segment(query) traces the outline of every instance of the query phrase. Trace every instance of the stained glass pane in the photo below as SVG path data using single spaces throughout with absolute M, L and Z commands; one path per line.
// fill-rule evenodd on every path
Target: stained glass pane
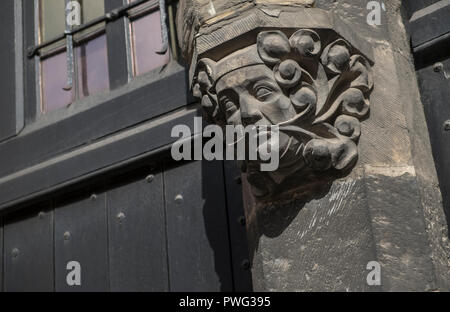
M 79 98 L 81 98 L 102 91 L 109 89 L 109 77 L 108 64 L 107 47 L 106 36 L 103 35 L 88 42 L 77 48 L 78 81 Z
M 57 36 L 62 34 L 65 29 L 65 0 L 40 0 L 40 42 L 44 42 Z
M 42 97 L 42 111 L 46 112 L 67 106 L 73 101 L 73 93 L 71 90 L 67 91 L 63 89 L 66 85 L 67 78 L 66 59 L 66 53 L 61 53 L 46 59 L 41 62 L 41 75 Z
M 44 42 L 57 36 L 62 34 L 65 29 L 65 23 L 66 19 L 65 14 L 65 0 L 40 0 L 40 42 Z M 81 25 L 103 15 L 105 13 L 104 0 L 77 0 L 81 7 Z M 96 29 L 104 27 L 104 23 L 92 27 Z M 84 31 L 85 33 L 90 31 Z
M 75 52 L 77 68 L 76 75 L 77 73 L 76 83 L 71 90 L 64 90 L 67 82 L 67 66 L 66 53 L 64 52 L 45 58 L 41 62 L 42 111 L 46 112 L 67 106 L 76 99 L 75 94 L 80 98 L 105 90 L 109 89 L 109 79 L 107 55 L 106 36 L 102 35 L 84 43 L 75 48 Z M 62 34 L 65 29 L 65 0 L 40 0 L 40 41 L 43 42 Z M 81 23 L 83 24 L 91 20 L 104 14 L 104 0 L 78 0 L 81 6 Z M 65 50 L 65 40 L 63 40 L 41 51 L 45 54 L 56 49 Z M 104 24 L 100 24 L 75 35 L 75 39 L 80 39 L 87 33 L 91 33 L 104 27 Z
M 82 10 L 81 19 L 81 23 L 84 24 L 92 20 L 105 14 L 104 0 L 78 0 L 81 5 Z M 100 23 L 89 28 L 78 33 L 74 37 L 76 41 L 81 38 L 87 34 L 89 34 L 105 27 L 105 23 Z
M 134 64 L 134 74 L 137 75 L 150 71 L 156 68 L 160 67 L 169 62 L 169 52 L 167 52 L 163 55 L 160 55 L 155 52 L 162 50 L 162 40 L 160 16 L 160 11 L 155 11 L 133 21 L 132 24 L 133 52 L 134 56 L 133 60 Z
M 80 5 L 81 3 L 82 11 L 82 22 L 83 24 L 88 22 L 100 16 L 104 15 L 105 11 L 104 2 L 104 0 L 79 0 Z

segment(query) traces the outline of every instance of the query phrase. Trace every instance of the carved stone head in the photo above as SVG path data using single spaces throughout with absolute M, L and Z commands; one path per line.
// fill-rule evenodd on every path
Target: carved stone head
M 280 132 L 279 144 L 280 166 L 276 172 L 261 172 L 257 161 L 245 161 L 242 167 L 256 196 L 263 197 L 272 194 L 295 176 L 295 183 L 289 182 L 290 187 L 302 186 L 316 179 L 344 174 L 354 166 L 358 156 L 357 142 L 361 134 L 360 121 L 369 114 L 369 102 L 368 97 L 373 87 L 370 62 L 345 40 L 323 30 L 299 29 L 295 31 L 268 30 L 259 32 L 256 37 L 256 43 L 231 53 L 217 61 L 207 58 L 200 59 L 197 65 L 193 82 L 193 94 L 199 98 L 205 111 L 212 122 L 222 125 L 278 125 Z

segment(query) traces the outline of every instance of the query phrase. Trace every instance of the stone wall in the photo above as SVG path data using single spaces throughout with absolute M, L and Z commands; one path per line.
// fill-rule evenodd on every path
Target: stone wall
M 349 171 L 332 179 L 315 178 L 306 189 L 297 189 L 281 197 L 263 201 L 254 195 L 244 172 L 243 191 L 247 209 L 247 224 L 251 249 L 252 270 L 255 290 L 269 291 L 419 291 L 450 290 L 450 269 L 448 235 L 427 129 L 401 9 L 401 1 L 393 0 L 385 1 L 386 11 L 382 13 L 382 25 L 372 27 L 365 21 L 369 10 L 358 0 L 331 1 L 319 0 L 314 4 L 310 0 L 294 1 L 233 1 L 181 0 L 178 18 L 179 41 L 185 56 L 192 65 L 191 80 L 195 80 L 195 62 L 205 57 L 217 61 L 239 48 L 249 45 L 256 35 L 253 29 L 320 28 L 327 24 L 360 51 L 370 50 L 374 86 L 370 96 L 370 114 L 361 122 L 361 135 L 358 141 L 358 161 Z M 377 261 L 381 266 L 381 286 L 369 286 L 367 282 L 367 263 Z M 315 14 L 321 9 L 332 15 L 332 20 L 320 20 L 321 14 Z M 297 176 L 299 183 L 303 176 Z

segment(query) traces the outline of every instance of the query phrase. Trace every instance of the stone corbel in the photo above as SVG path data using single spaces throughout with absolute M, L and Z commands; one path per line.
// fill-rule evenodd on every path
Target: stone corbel
M 262 172 L 257 161 L 245 161 L 242 167 L 256 197 L 267 198 L 290 189 L 306 188 L 315 182 L 338 177 L 348 173 L 354 166 L 358 157 L 358 141 L 361 135 L 361 122 L 369 116 L 370 105 L 369 97 L 373 88 L 371 47 L 350 28 L 329 12 L 314 8 L 311 0 L 290 1 L 223 1 L 187 0 L 180 2 L 178 21 L 179 40 L 185 56 L 192 63 L 190 76 L 192 91 L 201 103 L 211 122 L 219 124 L 268 126 L 278 124 L 280 131 L 279 147 L 280 167 L 274 172 Z M 194 10 L 206 6 L 210 10 Z

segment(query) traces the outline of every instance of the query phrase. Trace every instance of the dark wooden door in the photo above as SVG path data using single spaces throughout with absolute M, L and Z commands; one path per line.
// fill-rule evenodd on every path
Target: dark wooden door
M 450 222 L 450 2 L 445 0 L 412 0 L 403 2 L 409 21 L 408 27 L 411 39 L 420 90 L 428 125 L 432 148 L 447 218 Z
M 22 210 L 27 212 L 5 217 L 3 228 L 0 228 L 0 242 L 4 242 L 3 255 L 4 266 L 3 285 L 5 291 L 211 291 L 251 290 L 251 273 L 240 264 L 245 261 L 247 252 L 245 232 L 245 226 L 238 222 L 243 215 L 241 194 L 234 165 L 224 167 L 223 161 L 178 163 L 158 161 L 156 166 L 144 166 L 69 193 L 60 194 L 51 201 Z M 67 282 L 67 263 L 77 261 L 81 267 L 81 286 L 70 286 Z

